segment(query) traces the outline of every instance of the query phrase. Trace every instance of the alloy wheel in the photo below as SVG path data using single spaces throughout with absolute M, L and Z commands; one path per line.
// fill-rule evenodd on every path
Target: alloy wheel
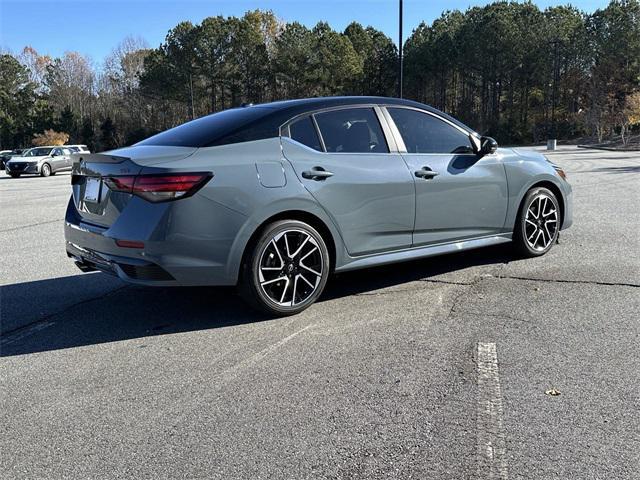
M 318 288 L 321 282 L 325 266 L 320 247 L 314 238 L 308 233 L 300 229 L 288 229 L 278 233 L 266 244 L 261 253 L 258 268 L 258 277 L 260 288 L 269 300 L 279 306 L 293 307 L 302 304 L 310 298 Z
M 557 237 L 558 227 L 558 210 L 556 204 L 549 196 L 544 193 L 540 193 L 532 200 L 527 209 L 525 217 L 524 233 L 526 241 L 530 248 L 540 252 L 546 250 Z

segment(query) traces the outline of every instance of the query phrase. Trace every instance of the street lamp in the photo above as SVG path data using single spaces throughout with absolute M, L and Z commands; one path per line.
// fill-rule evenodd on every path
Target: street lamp
M 403 54 L 402 50 L 403 44 L 403 0 L 399 0 L 399 33 L 398 50 L 399 54 L 398 59 L 398 91 L 397 95 L 399 99 L 403 97 Z

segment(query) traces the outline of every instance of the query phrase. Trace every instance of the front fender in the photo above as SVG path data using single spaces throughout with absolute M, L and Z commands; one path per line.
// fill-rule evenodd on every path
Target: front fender
M 564 212 L 562 229 L 570 226 L 572 219 L 571 186 L 559 177 L 552 164 L 542 155 L 536 152 L 505 149 L 504 163 L 509 192 L 509 201 L 505 225 L 505 229 L 512 230 L 514 226 L 522 200 L 528 191 L 534 186 L 541 183 L 548 183 L 554 185 L 561 195 L 560 201 L 562 202 Z

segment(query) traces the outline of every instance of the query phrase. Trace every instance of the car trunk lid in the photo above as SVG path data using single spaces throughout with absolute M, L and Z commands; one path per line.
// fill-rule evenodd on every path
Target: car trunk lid
M 73 155 L 72 183 L 74 203 L 79 215 L 84 222 L 103 227 L 109 227 L 116 221 L 133 196 L 129 193 L 111 191 L 104 182 L 104 177 L 134 176 L 140 174 L 144 168 L 185 158 L 193 154 L 198 149 L 186 147 L 138 146 L 125 148 L 102 153 L 77 153 Z

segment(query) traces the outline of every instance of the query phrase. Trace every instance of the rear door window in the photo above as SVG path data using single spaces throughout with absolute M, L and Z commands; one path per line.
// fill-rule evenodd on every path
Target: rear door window
M 389 151 L 384 135 L 376 114 L 372 108 L 351 108 L 319 113 L 315 115 L 327 152 L 340 153 L 388 153 Z
M 322 147 L 319 140 L 316 129 L 311 118 L 308 116 L 296 121 L 289 126 L 290 138 L 317 151 L 322 151 Z

